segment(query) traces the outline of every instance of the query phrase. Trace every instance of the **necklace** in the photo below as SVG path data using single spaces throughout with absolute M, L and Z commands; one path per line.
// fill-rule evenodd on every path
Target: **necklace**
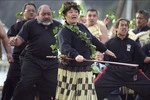
M 69 24 L 70 25 L 65 25 L 65 27 L 66 27 L 77 34 L 80 39 L 86 43 L 86 47 L 87 45 L 90 49 L 91 53 L 92 54 L 96 53 L 96 48 L 91 42 L 89 38 L 88 38 L 86 33 L 79 30 L 79 27 L 77 25 L 73 25 Z

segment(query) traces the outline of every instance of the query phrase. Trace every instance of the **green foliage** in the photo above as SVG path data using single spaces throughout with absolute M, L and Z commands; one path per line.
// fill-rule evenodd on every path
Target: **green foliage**
M 136 23 L 135 17 L 134 19 L 130 20 L 129 28 L 132 29 L 135 27 Z
M 115 23 L 117 19 L 114 13 L 115 12 L 110 12 L 105 16 L 112 20 L 112 23 Z
M 97 53 L 96 52 L 96 47 L 92 44 L 90 40 L 87 36 L 87 34 L 81 31 L 80 31 L 78 26 L 69 24 L 70 25 L 65 25 L 65 27 L 66 27 L 77 34 L 80 39 L 86 43 L 86 46 L 90 48 L 91 54 L 91 58 L 93 58 L 92 55 L 93 54 Z
M 58 33 L 57 35 L 58 31 L 62 28 L 62 25 L 56 27 L 54 27 L 53 32 L 53 33 L 56 40 L 56 43 L 55 44 L 50 46 L 51 50 L 52 48 L 52 53 L 54 53 L 58 52 Z
M 115 23 L 117 19 L 114 13 L 115 12 L 110 12 L 105 16 L 112 20 L 112 23 Z M 134 28 L 136 24 L 136 20 L 135 19 L 131 19 L 133 20 L 130 20 L 129 28 L 132 29 Z
M 23 13 L 22 12 L 18 12 L 14 15 L 18 18 L 23 18 Z
M 57 51 L 56 47 L 57 49 L 57 45 L 51 45 L 50 48 L 52 49 L 52 53 L 56 53 Z
M 92 55 L 93 54 L 97 53 L 96 52 L 96 47 L 92 44 L 90 40 L 87 36 L 87 34 L 79 30 L 79 27 L 75 25 L 69 24 L 70 25 L 66 24 L 64 25 L 62 25 L 58 27 L 55 27 L 53 30 L 54 36 L 55 34 L 56 44 L 50 46 L 52 50 L 52 53 L 54 53 L 58 52 L 58 48 L 59 50 L 58 45 L 58 33 L 57 35 L 58 31 L 62 28 L 66 28 L 65 27 L 76 33 L 80 39 L 86 43 L 86 47 L 87 45 L 90 49 L 91 53 L 91 58 L 93 58 Z
M 83 10 L 80 11 L 80 16 L 85 16 L 85 11 Z
M 59 10 L 59 17 L 63 19 L 65 18 L 63 18 L 64 16 L 62 12 L 64 11 L 64 4 L 62 4 L 62 6 Z
M 52 11 L 52 17 L 55 18 L 56 18 L 55 11 Z
M 99 72 L 99 70 L 95 63 L 91 65 L 92 71 L 93 73 L 98 74 Z

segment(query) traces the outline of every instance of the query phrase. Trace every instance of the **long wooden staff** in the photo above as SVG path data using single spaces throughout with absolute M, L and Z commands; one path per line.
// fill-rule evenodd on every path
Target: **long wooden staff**
M 125 66 L 138 67 L 140 65 L 136 64 L 122 63 L 118 62 L 106 61 L 92 60 L 84 59 L 84 61 L 89 62 L 96 62 L 109 64 L 120 65 Z M 59 58 L 56 56 L 46 56 L 46 58 Z M 66 57 L 64 57 L 64 59 L 69 60 L 76 60 L 71 58 Z

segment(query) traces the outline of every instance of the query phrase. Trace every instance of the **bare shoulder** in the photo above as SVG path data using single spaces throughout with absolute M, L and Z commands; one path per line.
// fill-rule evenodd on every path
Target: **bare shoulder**
M 100 20 L 97 20 L 97 24 L 99 24 L 101 26 L 105 27 L 106 26 L 104 22 Z

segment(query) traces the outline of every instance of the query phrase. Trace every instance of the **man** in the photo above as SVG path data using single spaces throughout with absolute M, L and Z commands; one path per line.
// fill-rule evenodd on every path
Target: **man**
M 145 51 L 148 49 L 144 49 L 146 48 L 145 45 L 150 42 L 150 27 L 148 26 L 149 16 L 150 16 L 148 12 L 145 10 L 139 10 L 136 14 L 136 25 L 135 29 L 134 29 L 131 31 L 129 31 L 129 37 L 137 42 L 139 46 L 143 48 L 144 45 L 144 47 L 143 51 L 144 50 L 144 51 L 147 56 L 150 56 L 148 55 L 150 54 L 146 53 L 150 51 Z M 145 74 L 149 76 L 149 64 L 141 64 L 140 67 L 143 71 Z M 141 99 L 136 99 L 139 100 Z
M 140 46 L 142 47 L 143 46 L 147 43 L 150 42 L 150 27 L 147 25 L 149 20 L 149 16 L 150 16 L 148 12 L 145 10 L 139 10 L 136 14 L 136 25 L 135 29 L 131 30 L 129 33 L 129 38 L 130 38 L 136 41 L 139 45 Z
M 86 15 L 86 23 L 85 24 L 91 33 L 96 37 L 103 43 L 105 43 L 108 39 L 107 28 L 105 24 L 101 21 L 98 20 L 98 14 L 97 10 L 93 9 L 88 9 Z
M 23 58 L 21 70 L 21 79 L 18 84 L 16 88 L 14 93 L 13 100 L 33 100 L 33 98 L 31 97 L 27 97 L 32 91 L 32 86 L 35 84 L 37 86 L 37 90 L 39 94 L 39 99 L 42 100 L 48 100 L 52 98 L 55 98 L 56 87 L 57 83 L 57 77 L 58 63 L 58 59 L 47 59 L 46 56 L 57 56 L 57 53 L 52 53 L 52 48 L 51 50 L 50 45 L 54 45 L 56 42 L 56 40 L 54 36 L 54 28 L 60 25 L 60 23 L 52 19 L 52 12 L 51 8 L 47 5 L 43 5 L 39 7 L 38 11 L 38 15 L 36 19 L 26 22 L 17 36 L 12 40 L 10 42 L 11 45 L 18 46 L 27 41 L 27 45 L 25 49 L 25 55 Z
M 86 13 L 86 21 L 85 25 L 89 30 L 97 39 L 103 43 L 104 43 L 108 40 L 107 29 L 106 25 L 101 21 L 98 20 L 98 13 L 96 9 L 88 9 Z M 102 53 L 98 52 L 94 55 L 98 56 L 96 58 L 100 56 L 99 55 Z
M 127 66 L 119 65 L 114 65 L 110 64 L 100 78 L 96 81 L 95 85 L 98 97 L 98 100 L 103 100 L 103 98 L 107 96 L 110 92 L 122 86 L 125 86 L 132 89 L 142 96 L 143 99 L 144 97 L 144 100 L 149 100 L 150 95 L 149 91 L 150 87 L 150 81 L 142 72 L 142 71 L 137 68 L 138 65 L 134 65 L 136 64 L 145 63 L 149 63 L 150 61 L 150 57 L 147 57 L 140 48 L 136 42 L 128 38 L 129 21 L 121 18 L 117 20 L 115 25 L 116 31 L 116 37 L 115 37 L 111 39 L 106 42 L 106 47 L 110 50 L 115 53 L 116 57 L 117 58 L 113 58 L 109 56 L 105 55 L 104 60 L 109 61 L 117 62 L 128 63 L 134 64 L 133 66 L 125 65 Z
M 8 45 L 8 38 L 5 31 L 3 26 L 3 23 L 0 21 L 0 44 L 1 44 L 1 40 L 2 40 L 2 43 L 4 47 L 7 54 L 7 58 L 9 62 L 13 62 L 13 58 L 11 53 L 11 48 L 10 48 L 10 45 Z M 0 59 L 2 59 L 2 51 L 0 53 L 1 56 L 0 56 Z M 1 46 L 1 45 L 0 45 Z M 1 49 L 1 48 L 0 49 Z
M 108 40 L 107 27 L 106 26 L 107 24 L 106 19 L 103 21 L 99 21 L 98 18 L 98 13 L 96 9 L 88 9 L 86 15 L 86 23 L 85 24 L 89 30 L 97 39 L 103 43 L 104 43 Z M 100 59 L 99 55 L 101 55 L 100 51 L 99 53 L 98 51 L 96 54 L 97 57 L 95 58 Z M 121 98 L 117 95 L 116 95 L 115 100 L 117 96 L 118 99 L 119 98 Z M 119 94 L 117 93 L 119 92 L 116 93 L 117 92 L 113 93 L 111 94 Z M 98 65 L 99 65 L 99 63 L 95 63 Z M 105 21 L 106 23 L 104 23 Z
M 26 44 L 26 43 L 22 44 L 21 46 L 17 47 L 15 46 L 13 50 L 13 54 L 14 62 L 12 62 L 10 63 L 9 72 L 8 70 L 6 81 L 4 83 L 2 94 L 2 99 L 0 100 L 11 100 L 13 93 L 17 83 L 20 79 L 20 72 L 21 66 L 20 62 L 19 57 L 24 48 L 25 48 Z M 24 20 L 20 21 L 13 25 L 12 25 L 7 34 L 11 42 L 11 38 L 12 40 L 19 32 L 25 22 L 29 20 L 34 19 L 36 16 L 36 6 L 32 3 L 26 3 L 23 7 L 22 11 L 23 13 Z

